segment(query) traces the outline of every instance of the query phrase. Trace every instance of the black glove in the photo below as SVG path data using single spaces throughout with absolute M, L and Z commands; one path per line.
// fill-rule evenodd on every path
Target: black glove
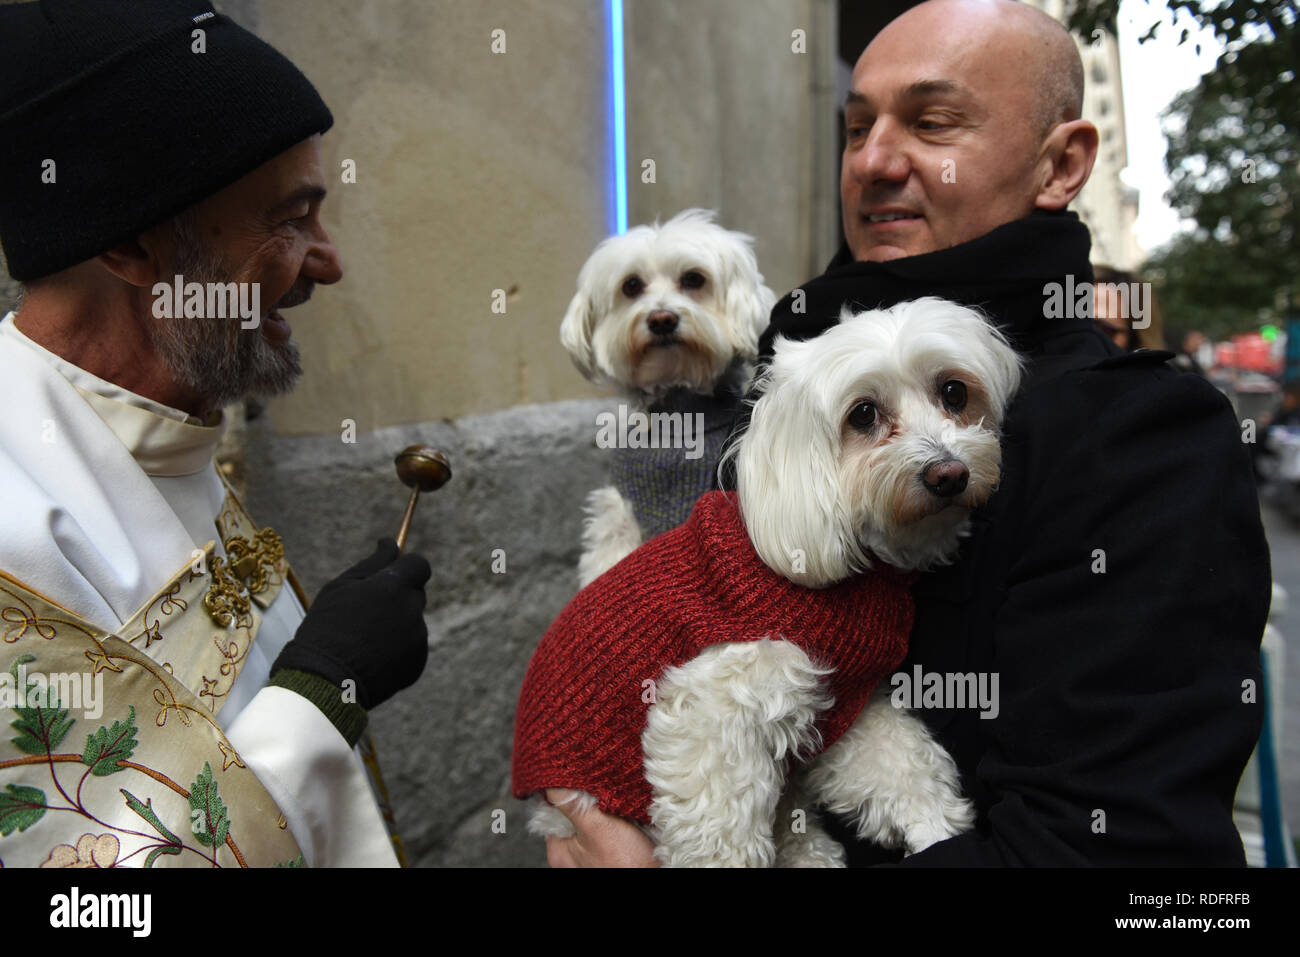
M 356 703 L 368 711 L 417 681 L 428 658 L 427 629 L 422 615 L 426 600 L 424 586 L 432 574 L 428 561 L 414 552 L 400 555 L 393 539 L 381 539 L 375 552 L 324 586 L 292 639 L 277 658 L 271 671 L 291 670 L 317 675 L 340 687 L 348 678 L 356 682 Z

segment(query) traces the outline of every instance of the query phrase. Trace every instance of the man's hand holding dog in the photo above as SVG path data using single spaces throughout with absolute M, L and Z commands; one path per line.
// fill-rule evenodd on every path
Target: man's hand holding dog
M 571 800 L 575 792 L 563 789 L 548 789 L 545 800 L 567 815 L 576 832 L 574 836 L 567 838 L 547 837 L 547 856 L 550 866 L 556 868 L 583 867 L 657 867 L 652 842 L 633 822 L 600 812 L 595 806 L 585 811 L 578 810 L 576 802 Z

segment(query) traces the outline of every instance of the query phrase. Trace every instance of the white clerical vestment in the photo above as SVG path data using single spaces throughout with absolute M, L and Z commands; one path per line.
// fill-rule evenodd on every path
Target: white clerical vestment
M 210 583 L 185 567 L 226 556 L 219 519 L 251 525 L 220 479 L 212 460 L 224 423 L 206 424 L 91 375 L 32 342 L 15 327 L 12 312 L 0 325 L 0 585 L 5 588 L 0 654 L 10 642 L 10 699 L 21 668 L 40 670 L 44 640 L 74 624 L 88 660 L 111 680 L 136 671 L 150 685 L 156 716 L 127 711 L 137 726 L 203 727 L 205 751 L 193 751 L 197 772 L 173 779 L 112 742 L 138 743 L 121 715 L 103 715 L 99 731 L 88 715 L 70 731 L 38 710 L 0 711 L 0 728 L 16 713 L 27 730 L 0 759 L 0 864 L 20 839 L 39 842 L 45 820 L 60 820 L 72 838 L 49 850 L 52 862 L 82 854 L 127 864 L 192 864 L 203 855 L 249 861 L 250 832 L 239 828 L 257 814 L 286 828 L 309 866 L 396 866 L 393 847 L 358 756 L 324 715 L 302 696 L 267 685 L 270 666 L 305 614 L 291 587 L 281 587 L 265 608 L 254 608 L 244 617 L 246 639 L 232 639 L 213 669 L 208 637 L 159 640 L 158 613 L 183 608 L 213 627 L 198 607 Z M 159 814 L 157 801 L 137 798 L 123 769 L 164 781 L 192 809 L 193 836 Z M 70 770 L 92 785 L 111 781 L 114 821 L 69 792 Z M 242 770 L 252 811 L 224 815 L 220 788 L 233 789 Z M 5 769 L 26 773 L 22 782 L 10 784 Z M 70 809 L 84 826 L 67 824 Z

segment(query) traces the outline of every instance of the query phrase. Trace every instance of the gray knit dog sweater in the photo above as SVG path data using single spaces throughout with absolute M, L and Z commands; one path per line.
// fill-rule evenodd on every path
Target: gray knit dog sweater
M 650 422 L 649 437 L 659 447 L 617 448 L 611 456 L 611 482 L 632 509 L 646 541 L 685 522 L 699 498 L 714 487 L 718 462 L 740 406 L 741 398 L 729 389 L 709 396 L 677 389 L 645 410 Z M 688 458 L 688 454 L 702 453 L 695 458 Z

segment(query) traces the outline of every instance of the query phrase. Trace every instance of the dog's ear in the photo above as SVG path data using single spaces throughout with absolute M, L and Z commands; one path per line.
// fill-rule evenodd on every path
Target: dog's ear
M 959 345 L 962 360 L 984 385 L 996 421 L 989 425 L 1000 428 L 1005 413 L 1020 385 L 1024 361 L 994 320 L 980 309 L 935 297 L 924 297 L 915 301 L 897 304 L 891 311 L 909 310 L 916 313 L 918 320 L 928 318 L 946 328 L 950 337 Z M 848 321 L 847 308 L 840 322 Z
M 1022 377 L 1024 361 L 1000 331 L 990 323 L 986 323 L 984 327 L 989 338 L 990 370 L 984 381 L 990 383 L 989 392 L 998 416 L 998 426 L 1000 427 L 1008 406 L 1018 390 Z
M 760 386 L 764 391 L 754 406 L 748 428 L 734 446 L 739 503 L 749 537 L 762 561 L 783 577 L 807 587 L 825 587 L 867 565 L 841 501 L 838 476 L 839 423 L 828 420 L 805 389 L 784 377 L 772 378 L 768 373 Z M 800 348 L 803 344 L 780 342 L 781 349 Z
M 560 332 L 561 343 L 582 375 L 590 380 L 595 379 L 596 373 L 592 341 L 595 319 L 594 305 L 588 295 L 581 288 L 571 301 L 561 323 Z
M 961 338 L 965 340 L 962 351 L 972 370 L 984 384 L 997 421 L 993 425 L 1000 428 L 1008 406 L 1018 390 L 1024 363 L 1021 357 L 992 318 L 979 309 L 935 298 L 925 298 L 910 304 L 948 312 L 957 320 Z
M 737 232 L 724 231 L 726 236 L 722 251 L 723 274 L 719 279 L 722 308 L 728 319 L 728 337 L 735 354 L 750 359 L 757 358 L 758 340 L 770 323 L 770 314 L 776 299 L 772 290 L 765 285 L 752 247 L 753 237 Z

